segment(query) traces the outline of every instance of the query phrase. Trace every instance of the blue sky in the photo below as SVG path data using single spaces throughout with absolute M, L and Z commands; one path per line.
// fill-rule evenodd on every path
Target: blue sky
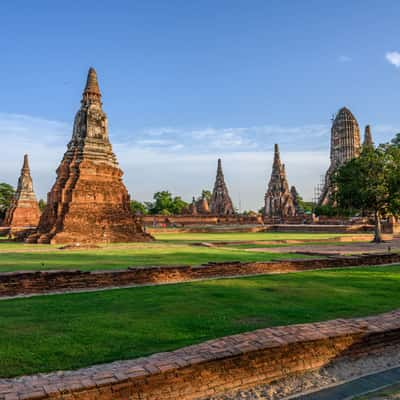
M 104 108 L 109 118 L 111 140 L 123 170 L 129 191 L 140 200 L 149 200 L 156 190 L 168 189 L 188 200 L 203 189 L 212 187 L 218 157 L 222 157 L 225 175 L 234 202 L 243 209 L 260 208 L 271 169 L 273 143 L 279 143 L 290 183 L 296 185 L 305 198 L 311 199 L 313 189 L 328 166 L 330 117 L 344 104 L 353 111 L 362 128 L 369 122 L 376 142 L 388 141 L 400 128 L 400 28 L 398 21 L 400 1 L 268 1 L 264 0 L 142 1 L 16 1 L 2 2 L 0 16 L 0 141 L 1 145 L 0 180 L 15 184 L 24 152 L 30 153 L 34 184 L 39 197 L 43 197 L 54 181 L 55 171 L 71 134 L 73 117 L 78 108 L 88 66 L 94 66 L 97 70 L 103 95 Z

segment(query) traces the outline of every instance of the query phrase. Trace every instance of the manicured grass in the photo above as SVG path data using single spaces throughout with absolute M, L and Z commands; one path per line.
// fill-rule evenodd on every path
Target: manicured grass
M 192 241 L 206 242 L 221 241 L 245 241 L 252 240 L 257 241 L 286 240 L 323 239 L 333 239 L 344 236 L 354 236 L 353 234 L 321 233 L 304 233 L 290 232 L 286 233 L 264 232 L 237 232 L 215 233 L 194 233 L 168 232 L 166 233 L 159 233 L 155 234 L 157 240 L 170 241 L 183 241 L 187 242 Z
M 157 242 L 149 243 L 114 244 L 97 249 L 75 250 L 58 250 L 60 246 L 28 244 L 0 241 L 0 272 L 24 270 L 74 269 L 89 270 L 114 269 L 146 265 L 176 265 L 185 264 L 196 265 L 209 262 L 236 261 L 263 261 L 305 257 L 301 255 L 269 253 L 256 253 L 246 252 L 247 248 L 260 246 L 265 247 L 265 245 L 234 245 L 238 241 L 251 240 L 264 241 L 291 239 L 295 240 L 336 238 L 344 235 L 334 234 L 282 233 L 262 233 L 162 233 L 156 235 Z M 232 246 L 223 248 L 209 248 L 190 245 L 194 242 L 202 242 L 222 241 L 232 242 Z
M 127 359 L 176 348 L 210 339 L 263 327 L 324 320 L 340 317 L 363 316 L 383 312 L 400 307 L 400 266 L 322 271 L 218 280 L 172 285 L 114 290 L 91 293 L 69 294 L 0 301 L 0 376 L 5 377 L 62 369 L 71 369 L 119 359 Z
M 210 261 L 216 262 L 229 261 L 263 261 L 296 258 L 301 258 L 305 256 L 291 254 L 261 253 L 253 253 L 247 252 L 243 249 L 210 248 L 193 246 L 186 244 L 179 245 L 170 243 L 151 243 L 149 244 L 133 244 L 117 246 L 111 246 L 104 249 L 76 250 L 59 250 L 53 247 L 40 251 L 21 251 L 17 248 L 8 252 L 0 252 L 0 272 L 23 270 L 75 269 L 86 270 L 118 269 L 132 266 L 157 265 L 197 265 L 206 263 Z
M 275 233 L 271 232 L 263 233 L 244 233 L 234 232 L 230 233 L 164 233 L 156 234 L 156 242 L 148 243 L 115 244 L 104 246 L 98 249 L 72 250 L 58 250 L 60 246 L 28 244 L 0 241 L 0 272 L 24 270 L 74 269 L 87 270 L 115 269 L 146 265 L 177 265 L 184 264 L 197 265 L 209 262 L 236 261 L 263 261 L 306 257 L 301 255 L 269 253 L 249 253 L 245 249 L 257 247 L 274 247 L 285 246 L 284 244 L 270 245 L 255 244 L 243 245 L 234 242 L 249 240 L 265 241 L 290 239 L 294 240 L 317 239 L 333 239 L 344 235 L 340 234 L 300 233 Z M 223 248 L 212 248 L 192 246 L 192 242 L 212 242 L 221 241 L 231 242 L 232 244 Z

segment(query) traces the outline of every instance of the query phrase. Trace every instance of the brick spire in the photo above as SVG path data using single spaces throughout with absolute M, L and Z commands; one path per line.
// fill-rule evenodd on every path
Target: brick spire
M 217 215 L 231 215 L 235 213 L 233 206 L 224 178 L 221 159 L 218 159 L 217 171 L 214 189 L 212 194 L 210 207 L 211 209 L 211 213 Z
M 279 148 L 278 144 L 275 144 L 274 147 L 274 154 L 273 169 L 273 173 L 279 173 L 281 168 L 281 164 Z
M 24 157 L 23 164 L 18 182 L 18 185 L 16 193 L 16 198 L 19 199 L 36 201 L 36 197 L 33 188 L 33 184 L 30 172 L 29 162 L 28 158 L 28 154 L 25 154 Z
M 367 125 L 365 128 L 364 140 L 363 145 L 364 148 L 369 147 L 373 147 L 374 145 L 373 141 L 372 136 L 370 125 Z
M 30 172 L 28 156 L 29 155 L 25 154 L 16 192 L 9 208 L 7 211 L 4 222 L 4 226 L 10 226 L 11 228 L 24 227 L 34 227 L 38 224 L 40 215 L 38 204 L 33 188 L 32 178 Z
M 100 103 L 101 105 L 101 94 L 98 82 L 96 70 L 92 67 L 90 67 L 88 73 L 86 85 L 83 93 L 82 100 L 82 104 L 96 103 Z
M 96 71 L 90 67 L 85 88 L 83 93 L 82 104 L 75 117 L 72 137 L 62 160 L 57 170 L 57 178 L 48 196 L 47 205 L 41 217 L 37 232 L 28 237 L 27 241 L 35 243 L 98 243 L 147 241 L 152 239 L 144 230 L 140 220 L 132 215 L 130 208 L 130 197 L 122 179 L 123 173 L 119 166 L 110 142 L 108 132 L 108 119 L 101 106 L 101 95 L 98 84 Z
M 278 143 L 274 145 L 274 157 L 271 176 L 265 196 L 264 214 L 269 217 L 281 217 L 294 216 L 296 212 L 292 194 L 289 189 L 288 181 L 286 176 L 285 165 L 281 163 Z
M 333 121 L 331 131 L 330 165 L 325 177 L 325 184 L 318 202 L 321 205 L 329 204 L 332 200 L 331 196 L 334 189 L 332 182 L 332 177 L 336 170 L 350 160 L 359 156 L 361 150 L 360 135 L 360 129 L 356 119 L 350 110 L 346 107 L 342 107 L 338 112 Z

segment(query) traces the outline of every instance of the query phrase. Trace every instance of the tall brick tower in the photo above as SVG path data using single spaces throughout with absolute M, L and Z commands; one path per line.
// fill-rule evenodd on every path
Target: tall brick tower
M 363 148 L 370 147 L 374 148 L 374 142 L 373 142 L 371 130 L 370 125 L 367 125 L 365 128 L 364 138 L 363 147 Z
M 35 228 L 38 224 L 40 216 L 40 211 L 33 188 L 33 184 L 30 172 L 29 162 L 27 153 L 25 154 L 16 192 L 9 208 L 6 213 L 3 225 L 12 228 L 10 229 L 21 228 Z
M 212 195 L 210 203 L 210 210 L 212 214 L 217 215 L 231 215 L 235 214 L 234 207 L 228 192 L 227 186 L 224 179 L 224 175 L 222 170 L 222 166 L 221 159 L 218 159 L 218 164 L 216 178 Z
M 291 192 L 288 183 L 284 164 L 281 163 L 280 154 L 278 144 L 275 144 L 274 149 L 274 157 L 271 176 L 265 197 L 264 215 L 270 217 L 284 217 L 293 216 L 296 214 L 296 210 Z
M 360 131 L 358 123 L 354 116 L 348 108 L 343 107 L 338 112 L 333 122 L 331 130 L 331 136 L 330 165 L 325 177 L 325 184 L 320 197 L 319 202 L 320 205 L 325 205 L 330 202 L 330 198 L 334 188 L 332 187 L 331 180 L 332 176 L 336 170 L 338 168 L 350 160 L 359 156 L 361 150 L 360 137 Z
M 130 198 L 122 179 L 123 173 L 119 167 L 109 139 L 107 117 L 102 108 L 101 95 L 95 70 L 90 67 L 81 102 L 81 106 L 75 117 L 72 138 L 57 171 L 56 181 L 48 195 L 47 205 L 41 217 L 37 233 L 30 236 L 26 241 L 42 243 L 80 243 L 150 241 L 152 237 L 145 233 L 139 221 L 132 214 L 130 210 Z

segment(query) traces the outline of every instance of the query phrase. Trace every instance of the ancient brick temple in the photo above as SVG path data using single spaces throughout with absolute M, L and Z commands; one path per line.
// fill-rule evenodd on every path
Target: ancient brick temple
M 290 192 L 285 170 L 285 165 L 281 163 L 281 162 L 278 144 L 275 144 L 274 149 L 274 157 L 271 176 L 265 197 L 264 215 L 268 217 L 278 217 L 282 218 L 296 215 L 296 211 L 291 191 Z
M 370 125 L 367 125 L 365 128 L 364 138 L 363 147 L 363 148 L 370 147 L 374 148 L 374 142 L 373 142 L 371 130 Z
M 23 167 L 22 167 L 16 192 L 9 208 L 6 213 L 3 225 L 13 229 L 18 228 L 35 228 L 38 224 L 40 216 L 40 211 L 33 188 L 33 184 L 30 172 L 28 157 L 28 155 L 24 155 Z
M 290 192 L 292 196 L 294 206 L 296 215 L 299 215 L 304 213 L 304 211 L 300 203 L 299 202 L 300 197 L 298 192 L 295 186 L 291 186 Z
M 72 138 L 57 171 L 56 181 L 48 195 L 47 205 L 41 217 L 37 233 L 27 238 L 28 242 L 49 243 L 81 243 L 146 241 L 151 240 L 151 236 L 145 233 L 140 222 L 132 214 L 130 210 L 130 197 L 122 180 L 123 173 L 119 167 L 108 136 L 107 118 L 102 109 L 101 95 L 95 70 L 90 68 L 81 103 L 81 107 L 75 117 Z
M 210 208 L 211 214 L 218 215 L 234 215 L 235 212 L 232 201 L 229 195 L 226 183 L 225 184 L 224 175 L 222 169 L 221 159 L 218 159 L 218 164 L 216 178 L 212 195 L 210 203 Z
M 327 205 L 331 200 L 331 196 L 334 188 L 332 186 L 331 179 L 336 169 L 352 159 L 359 156 L 361 150 L 360 137 L 360 131 L 358 123 L 354 116 L 348 108 L 343 107 L 338 112 L 333 122 L 331 130 L 330 166 L 325 177 L 325 184 L 320 197 L 319 202 L 320 205 Z
M 210 214 L 210 209 L 208 201 L 204 194 L 203 193 L 201 197 L 196 203 L 196 205 L 198 213 L 203 215 Z
M 186 213 L 186 212 L 191 215 L 197 215 L 198 213 L 197 207 L 197 203 L 195 197 L 192 198 L 192 203 L 188 206 L 188 210 L 184 210 L 184 213 Z

